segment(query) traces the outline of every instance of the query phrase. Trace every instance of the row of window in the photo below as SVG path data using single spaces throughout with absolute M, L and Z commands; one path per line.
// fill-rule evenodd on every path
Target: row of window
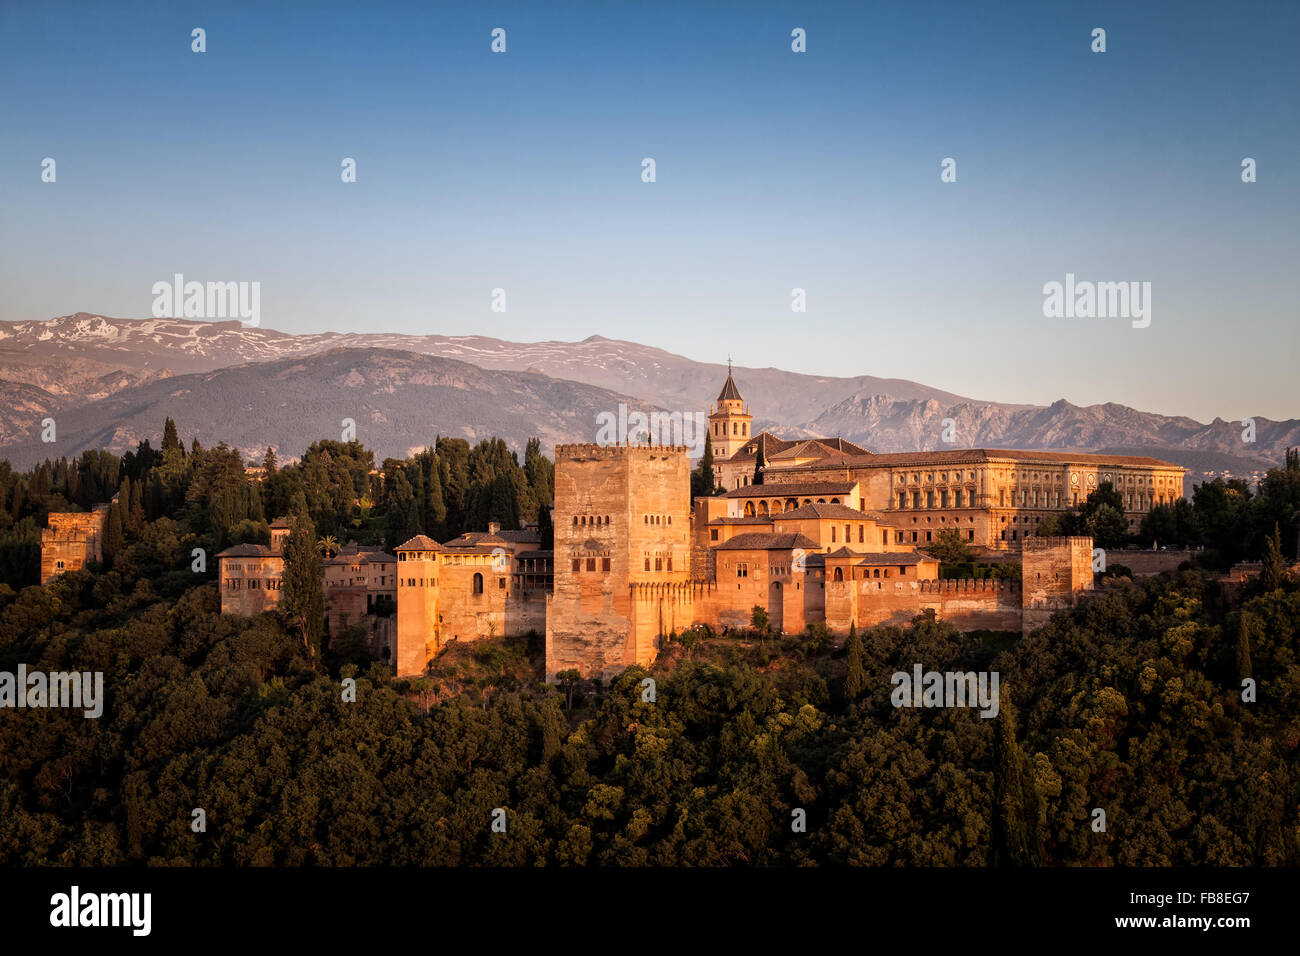
M 851 525 L 847 522 L 844 527 L 843 543 L 847 544 L 851 542 L 852 538 L 851 531 Z M 857 543 L 865 543 L 865 538 L 864 525 L 860 524 L 857 527 Z M 830 529 L 830 539 L 832 543 L 838 543 L 838 531 L 837 526 L 832 525 Z M 888 544 L 888 530 L 881 530 L 881 544 Z
M 940 507 L 977 507 L 975 489 L 968 489 L 964 492 L 960 489 L 954 489 L 951 493 L 951 506 L 950 502 L 950 493 L 947 489 L 938 492 L 928 491 L 924 493 L 924 508 L 931 508 Z M 911 495 L 911 509 L 922 509 L 922 492 L 914 491 Z M 897 508 L 902 509 L 908 509 L 908 497 L 906 492 L 900 492 L 897 496 Z
M 862 568 L 860 569 L 851 569 L 850 579 L 882 578 L 882 569 L 884 578 L 890 578 L 892 568 Z M 834 569 L 832 579 L 837 582 L 845 580 L 843 567 L 837 565 Z M 901 564 L 897 569 L 898 574 L 901 578 L 906 576 L 907 566 Z
M 580 558 L 573 558 L 571 564 L 571 571 L 576 574 L 581 573 L 584 567 L 587 572 L 595 572 L 597 569 L 597 560 L 600 564 L 599 571 L 608 572 L 611 570 L 611 558 L 607 557 L 600 558 L 588 557 L 584 559 Z
M 962 481 L 962 472 L 958 471 L 952 473 L 954 481 Z M 912 483 L 919 483 L 920 479 L 920 473 L 912 473 L 911 477 Z M 931 472 L 926 475 L 926 482 L 935 482 L 935 473 Z M 940 479 L 943 483 L 949 481 L 949 472 L 943 472 Z M 976 478 L 976 473 L 972 471 L 968 473 L 968 480 L 973 482 Z M 901 474 L 897 477 L 900 485 L 904 484 L 906 480 L 905 475 Z
M 743 513 L 746 517 L 775 515 L 794 510 L 800 506 L 798 499 L 792 498 L 785 501 L 784 506 L 780 500 L 770 502 L 770 511 L 768 501 L 760 501 L 757 507 L 753 501 L 745 501 Z M 840 497 L 833 497 L 829 500 L 829 504 L 841 504 Z M 865 511 L 865 499 L 859 498 L 859 510 Z M 812 498 L 803 498 L 803 506 L 813 503 Z M 826 498 L 818 498 L 815 503 L 822 504 L 828 503 Z
M 611 569 L 611 558 L 607 557 L 600 558 L 588 557 L 571 559 L 571 572 L 575 574 L 586 572 L 597 572 L 597 561 L 599 561 L 599 571 L 608 573 Z M 644 560 L 644 571 L 673 571 L 673 565 L 672 556 L 651 558 L 647 556 Z
M 1102 481 L 1112 483 L 1115 487 L 1139 485 L 1145 484 L 1149 487 L 1162 486 L 1173 486 L 1177 478 L 1170 476 L 1155 477 L 1146 475 L 1144 483 L 1143 476 L 1127 475 L 1120 475 L 1117 481 L 1108 473 L 1102 475 Z M 1064 484 L 1064 475 L 1059 473 L 1022 472 L 1018 475 L 1021 481 L 1054 481 L 1058 484 Z M 1004 480 L 1015 481 L 1015 474 L 1000 473 L 996 476 Z M 925 473 L 925 481 L 932 483 L 936 480 L 934 472 Z M 911 473 L 911 481 L 918 484 L 921 480 L 921 473 Z M 952 472 L 952 481 L 962 481 L 962 472 Z M 949 480 L 949 472 L 942 472 L 938 481 L 945 482 Z M 906 483 L 906 476 L 900 473 L 897 477 L 899 486 Z M 976 472 L 967 472 L 967 480 L 975 482 Z M 1089 474 L 1090 481 L 1096 481 L 1095 475 Z M 1073 483 L 1078 482 L 1072 478 Z
M 263 590 L 275 591 L 280 589 L 281 583 L 280 579 L 268 579 L 264 581 L 256 578 L 250 579 L 225 578 L 226 589 L 232 591 L 265 589 Z
M 910 542 L 917 543 L 921 541 L 930 542 L 934 539 L 932 530 L 925 530 L 923 539 L 919 537 L 920 531 L 910 531 Z M 909 532 L 896 532 L 896 543 L 906 543 L 909 539 L 905 537 L 908 533 Z M 974 541 L 974 530 L 968 529 L 966 532 L 966 539 Z
M 426 586 L 437 587 L 437 578 L 404 578 L 404 582 L 406 587 L 422 587 Z M 472 580 L 472 594 L 479 595 L 484 594 L 484 578 L 482 573 L 474 573 Z M 506 578 L 500 575 L 497 579 L 499 591 L 506 589 Z

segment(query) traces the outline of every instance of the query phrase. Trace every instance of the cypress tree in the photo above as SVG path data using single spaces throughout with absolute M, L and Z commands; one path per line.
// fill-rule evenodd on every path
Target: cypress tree
M 756 485 L 763 485 L 763 470 L 766 464 L 764 449 L 764 443 L 761 438 L 758 443 L 754 475 L 751 484 Z
M 283 547 L 284 570 L 281 608 L 290 626 L 299 633 L 308 660 L 314 667 L 320 651 L 323 633 L 325 606 L 323 591 L 324 564 L 320 553 L 317 549 L 315 527 L 304 512 L 299 512 L 292 520 L 290 533 Z
M 124 532 L 120 505 L 116 502 L 112 502 L 109 506 L 105 521 L 102 543 L 102 550 L 106 565 L 111 563 L 124 545 Z
M 1042 846 L 1039 824 L 1042 802 L 1026 759 L 1015 738 L 1014 711 L 1009 701 L 1002 701 L 996 722 L 992 752 L 994 778 L 989 859 L 989 866 L 1031 867 L 1041 864 Z
M 540 506 L 538 513 L 538 527 L 540 538 L 540 549 L 545 550 L 552 550 L 554 546 L 554 529 L 552 519 L 552 510 L 550 505 Z
M 1253 676 L 1253 665 L 1251 655 L 1252 634 L 1257 626 L 1256 620 L 1251 614 L 1242 614 L 1239 618 L 1237 624 L 1236 662 L 1239 679 L 1245 679 Z
M 856 630 L 856 624 L 852 621 L 846 646 L 847 654 L 847 668 L 845 682 L 845 697 L 850 701 L 856 700 L 861 694 L 865 686 L 866 679 L 864 663 L 864 650 L 862 640 Z
M 164 454 L 169 450 L 174 449 L 177 451 L 182 451 L 182 447 L 179 439 L 176 424 L 168 415 L 165 422 L 163 439 L 162 440 L 161 449 Z
M 1281 551 L 1280 530 L 1279 525 L 1275 523 L 1274 533 L 1267 539 L 1265 553 L 1260 578 L 1264 592 L 1269 592 L 1280 587 L 1285 573 L 1285 563 Z
M 714 456 L 710 434 L 706 431 L 706 439 L 703 453 L 696 470 L 691 473 L 691 498 L 710 496 L 714 494 L 716 483 L 714 475 Z

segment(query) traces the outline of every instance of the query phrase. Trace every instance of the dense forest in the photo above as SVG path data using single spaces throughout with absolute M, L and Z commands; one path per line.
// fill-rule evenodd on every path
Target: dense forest
M 669 636 L 652 670 L 631 669 L 612 682 L 542 681 L 539 639 L 497 639 L 445 651 L 422 680 L 393 680 L 382 663 L 306 649 L 284 616 L 222 617 L 212 580 L 189 570 L 191 546 L 260 538 L 270 515 L 293 514 L 320 533 L 372 541 L 422 530 L 442 539 L 484 518 L 521 521 L 549 495 L 549 463 L 531 448 L 520 466 L 503 446 L 442 439 L 423 453 L 375 469 L 361 447 L 319 442 L 291 467 L 268 461 L 264 480 L 251 483 L 228 448 L 181 450 L 171 428 L 157 453 L 144 447 L 120 460 L 94 454 L 20 476 L 4 473 L 7 573 L 23 571 L 21 537 L 46 512 L 118 495 L 121 537 L 105 564 L 64 575 L 48 587 L 0 585 L 0 670 L 103 671 L 107 701 L 101 719 L 84 719 L 79 711 L 0 709 L 0 864 L 437 865 L 1300 865 L 1300 583 L 1285 572 L 1284 529 L 1259 543 L 1263 574 L 1237 587 L 1199 568 L 1147 580 L 1107 577 L 1097 595 L 1030 636 L 958 632 L 931 617 L 836 637 L 815 626 L 803 635 L 694 631 Z M 974 709 L 894 708 L 890 675 L 919 663 L 929 671 L 998 671 L 1002 690 L 1000 715 L 983 720 Z M 1277 508 L 1276 529 L 1296 520 L 1274 497 L 1295 488 L 1292 463 L 1237 512 L 1243 522 Z M 1243 700 L 1243 677 L 1255 682 L 1254 700 Z
M 211 556 L 234 543 L 269 543 L 269 522 L 276 518 L 304 517 L 319 539 L 393 547 L 421 532 L 441 542 L 496 521 L 510 531 L 527 522 L 539 522 L 546 537 L 553 492 L 553 467 L 534 438 L 527 443 L 523 464 L 501 439 L 484 440 L 473 446 L 463 439 L 442 437 L 404 460 L 387 458 L 376 468 L 373 453 L 357 442 L 317 441 L 295 462 L 281 466 L 271 448 L 259 462 L 246 463 L 239 452 L 222 444 L 205 449 L 194 439 L 187 451 L 171 418 L 166 421 L 159 450 L 146 441 L 122 456 L 90 451 L 72 460 L 49 461 L 25 474 L 14 473 L 7 462 L 0 461 L 0 586 L 16 590 L 40 581 L 40 531 L 49 512 L 82 511 L 117 496 L 106 517 L 104 567 L 112 570 L 128 543 L 174 535 L 186 554 L 197 546 Z M 191 584 L 189 557 L 158 572 L 174 572 Z M 261 475 L 248 475 L 245 464 L 261 466 Z M 215 581 L 215 561 L 207 573 Z

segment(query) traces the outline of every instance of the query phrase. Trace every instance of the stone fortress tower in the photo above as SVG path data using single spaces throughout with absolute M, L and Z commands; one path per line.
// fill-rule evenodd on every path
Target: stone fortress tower
M 98 504 L 92 511 L 83 513 L 50 512 L 47 519 L 48 527 L 41 530 L 41 584 L 45 585 L 64 572 L 80 570 L 90 561 L 102 561 L 102 537 L 109 504 Z
M 576 669 L 585 677 L 609 677 L 634 664 L 648 665 L 656 657 L 658 635 L 690 623 L 690 509 L 688 452 L 685 446 L 572 444 L 557 446 L 555 454 L 554 547 L 554 588 L 546 610 L 545 668 L 548 680 L 566 669 Z M 681 607 L 684 619 L 675 621 L 676 609 Z

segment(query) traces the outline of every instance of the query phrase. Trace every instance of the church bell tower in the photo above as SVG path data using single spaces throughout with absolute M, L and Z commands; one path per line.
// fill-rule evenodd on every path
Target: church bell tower
M 727 379 L 709 416 L 711 442 L 715 459 L 727 460 L 750 440 L 752 417 L 735 383 L 730 360 Z

